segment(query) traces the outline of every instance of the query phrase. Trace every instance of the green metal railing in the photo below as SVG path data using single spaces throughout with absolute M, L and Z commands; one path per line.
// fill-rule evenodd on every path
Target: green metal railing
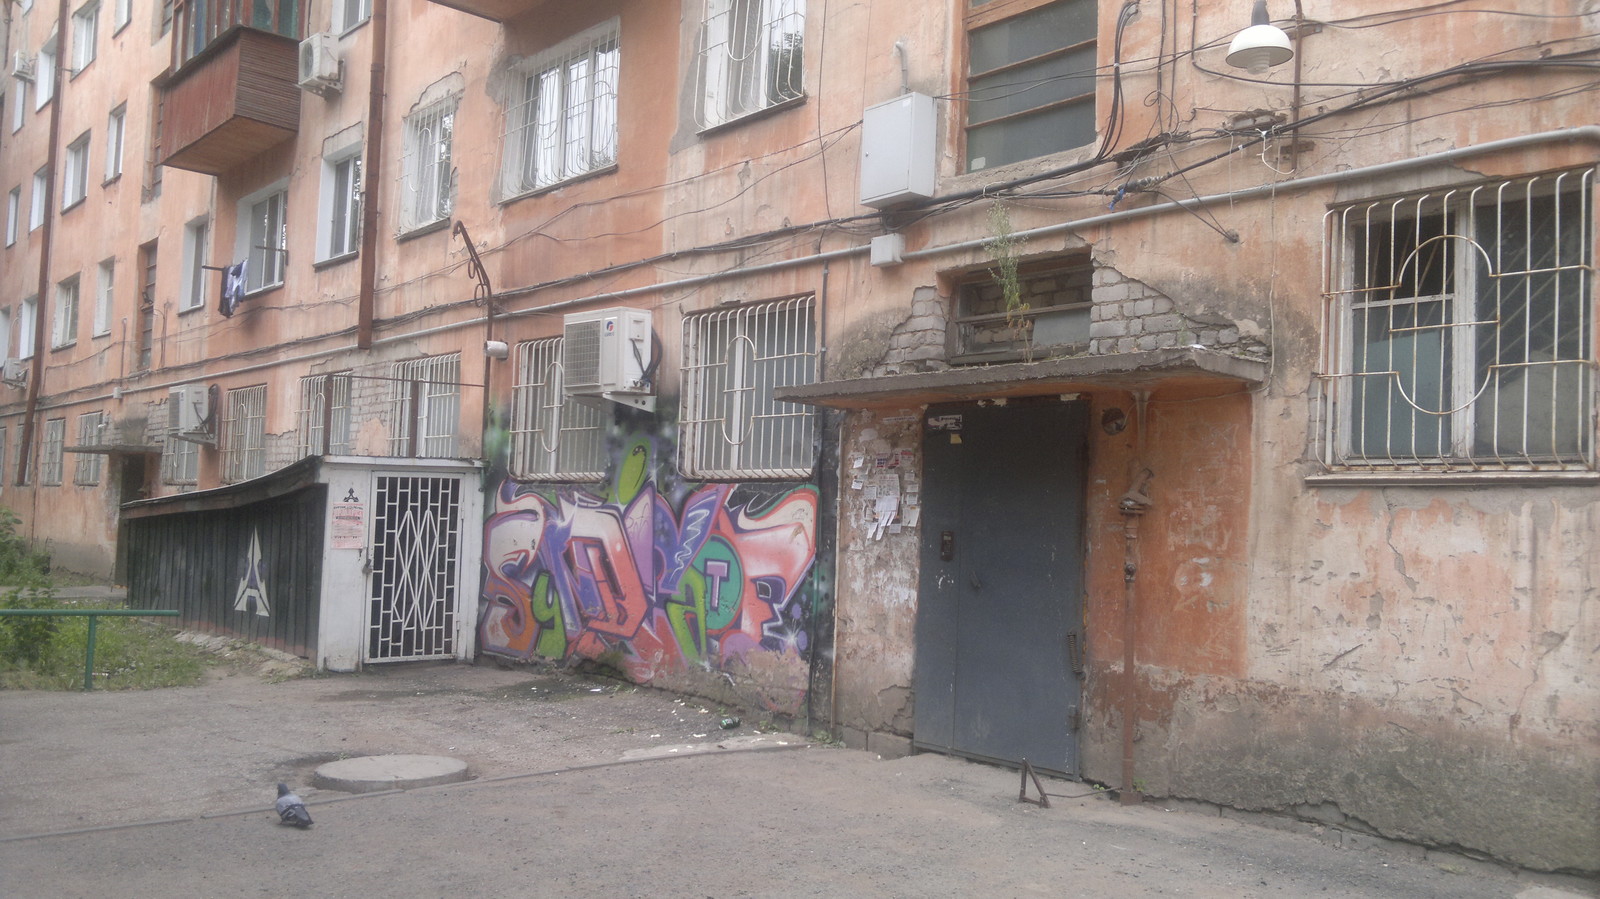
M 128 609 L 110 610 L 70 609 L 0 609 L 0 616 L 33 617 L 89 617 L 84 674 L 84 691 L 92 691 L 93 660 L 95 651 L 97 618 L 105 616 L 120 617 L 141 617 L 148 616 L 175 617 L 181 614 L 179 610 L 132 610 Z

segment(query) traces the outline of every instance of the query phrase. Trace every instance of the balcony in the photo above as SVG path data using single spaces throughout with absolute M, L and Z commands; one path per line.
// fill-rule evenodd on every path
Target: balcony
M 175 9 L 172 71 L 159 85 L 160 164 L 211 175 L 220 175 L 293 137 L 298 127 L 301 94 L 297 86 L 298 20 L 295 0 L 202 0 L 181 4 Z
M 552 0 L 431 0 L 438 4 L 487 19 L 499 23 L 504 23 L 512 19 L 549 5 Z

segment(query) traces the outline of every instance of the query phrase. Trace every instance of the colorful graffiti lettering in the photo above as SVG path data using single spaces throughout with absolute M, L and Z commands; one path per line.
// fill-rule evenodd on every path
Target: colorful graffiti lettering
M 632 679 L 646 684 L 665 672 L 693 667 L 722 670 L 758 651 L 801 657 L 809 642 L 803 586 L 815 560 L 818 492 L 809 486 L 768 491 L 714 484 L 693 488 L 675 508 L 647 477 L 647 467 L 626 453 L 613 489 L 604 497 L 577 487 L 541 487 L 505 480 L 485 524 L 485 582 L 479 622 L 480 645 L 485 651 L 524 659 L 532 657 L 610 659 Z

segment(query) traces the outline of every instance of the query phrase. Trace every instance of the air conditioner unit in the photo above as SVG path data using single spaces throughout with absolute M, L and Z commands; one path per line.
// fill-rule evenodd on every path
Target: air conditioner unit
M 18 79 L 31 82 L 35 76 L 35 63 L 33 57 L 22 51 L 15 51 L 10 72 L 11 76 Z
M 565 315 L 562 360 L 562 379 L 566 396 L 599 397 L 649 411 L 654 409 L 652 374 L 652 316 L 650 310 L 617 307 Z
M 210 389 L 204 384 L 187 384 L 169 388 L 168 423 L 172 436 L 185 441 L 210 444 L 215 442 Z
M 29 363 L 25 360 L 6 357 L 0 365 L 0 382 L 13 387 L 20 387 L 25 384 L 29 373 Z
M 301 89 L 323 95 L 339 91 L 342 86 L 342 63 L 337 50 L 337 36 L 327 33 L 317 33 L 309 36 L 299 44 L 298 85 Z

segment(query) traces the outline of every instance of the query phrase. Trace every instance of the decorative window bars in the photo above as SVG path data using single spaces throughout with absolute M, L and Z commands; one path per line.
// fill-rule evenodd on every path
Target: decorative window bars
M 598 481 L 605 471 L 603 410 L 596 405 L 564 396 L 561 337 L 519 343 L 516 358 L 516 384 L 513 393 L 511 471 L 515 478 Z

